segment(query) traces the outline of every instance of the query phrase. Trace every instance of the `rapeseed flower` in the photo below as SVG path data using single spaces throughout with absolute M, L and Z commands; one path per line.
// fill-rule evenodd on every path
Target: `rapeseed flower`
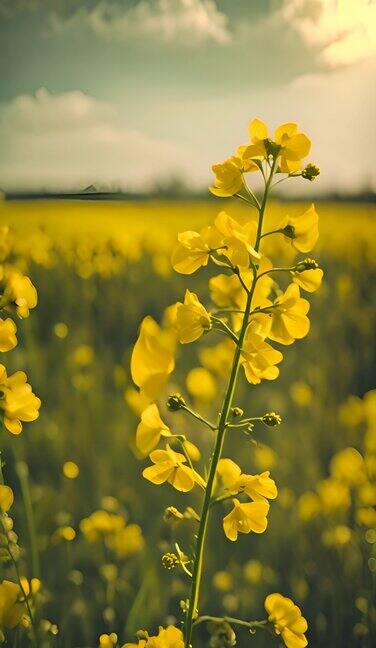
M 267 596 L 265 600 L 265 608 L 268 614 L 269 621 L 273 623 L 276 634 L 281 636 L 287 648 L 304 648 L 308 643 L 305 634 L 308 628 L 307 620 L 302 615 L 300 608 L 290 599 L 278 593 L 274 593 Z
M 321 285 L 324 273 L 321 268 L 317 268 L 313 269 L 309 269 L 302 272 L 293 272 L 293 282 L 297 284 L 299 287 L 308 292 L 311 293 L 315 292 Z
M 155 636 L 149 636 L 148 633 L 143 631 L 144 638 L 139 639 L 138 643 L 127 643 L 122 646 L 122 648 L 184 648 L 184 643 L 182 631 L 174 626 L 170 625 L 167 628 L 159 627 L 159 633 Z
M 17 343 L 17 339 L 16 334 L 17 328 L 15 323 L 10 317 L 4 320 L 0 318 L 0 352 L 6 352 L 16 347 Z
M 23 596 L 22 591 L 19 585 L 11 581 L 3 580 L 0 584 L 0 642 L 6 641 L 5 640 L 4 630 L 14 628 L 19 624 L 26 612 L 26 608 L 25 604 L 22 600 Z
M 14 501 L 14 497 L 12 489 L 8 486 L 3 484 L 0 484 L 0 507 L 1 511 L 5 512 L 5 513 L 9 511 Z
M 26 276 L 14 269 L 9 267 L 5 271 L 4 277 L 5 285 L 2 301 L 7 308 L 15 309 L 16 313 L 22 318 L 25 318 L 29 316 L 29 311 L 37 305 L 37 292 L 29 277 Z
M 269 509 L 269 504 L 266 500 L 248 503 L 242 503 L 234 497 L 233 502 L 234 507 L 230 513 L 223 519 L 223 526 L 225 534 L 230 541 L 236 541 L 239 533 L 243 533 L 247 534 L 252 531 L 256 533 L 261 533 L 265 531 L 267 527 L 267 516 Z
M 279 370 L 275 365 L 281 362 L 283 358 L 282 353 L 274 348 L 265 341 L 265 336 L 260 331 L 260 327 L 258 323 L 252 322 L 248 330 L 245 341 L 242 348 L 240 361 L 244 369 L 247 380 L 252 384 L 256 384 L 260 383 L 262 379 L 273 380 L 277 378 L 279 374 Z
M 158 444 L 161 436 L 169 436 L 170 432 L 169 428 L 162 420 L 157 406 L 154 402 L 144 410 L 141 415 L 141 421 L 137 427 L 136 438 L 136 446 L 137 448 L 143 456 L 147 456 Z
M 186 231 L 178 234 L 178 241 L 173 250 L 171 260 L 172 265 L 175 271 L 184 274 L 191 274 L 201 267 L 206 266 L 209 260 L 211 251 L 217 247 L 219 243 L 218 238 L 218 234 L 213 227 L 205 227 L 200 232 L 192 231 Z
M 176 314 L 176 328 L 179 341 L 184 344 L 192 342 L 196 340 L 212 328 L 212 324 L 210 316 L 207 310 L 201 303 L 195 293 L 186 290 L 184 303 L 178 302 Z
M 196 483 L 202 485 L 204 484 L 202 478 L 191 468 L 185 465 L 187 459 L 183 454 L 175 452 L 167 443 L 165 450 L 155 450 L 150 453 L 150 459 L 154 465 L 145 468 L 142 473 L 145 479 L 157 485 L 167 482 L 171 484 L 177 491 L 187 492 L 191 490 Z
M 249 220 L 243 225 L 227 214 L 226 212 L 222 211 L 217 216 L 214 222 L 214 225 L 220 235 L 221 241 L 221 245 L 227 248 L 222 252 L 231 262 L 235 266 L 248 268 L 250 264 L 250 260 L 261 259 L 260 253 L 256 251 L 254 247 L 256 239 L 257 226 L 255 221 Z
M 146 316 L 142 322 L 138 339 L 133 349 L 131 361 L 131 369 L 132 379 L 146 397 L 152 400 L 158 396 L 166 383 L 175 366 L 175 361 L 173 352 L 170 348 L 173 346 L 171 336 L 166 332 L 162 330 L 152 317 Z
M 252 160 L 244 159 L 242 154 L 243 152 L 243 147 L 238 148 L 238 155 L 232 156 L 223 161 L 223 162 L 212 165 L 212 169 L 215 175 L 214 185 L 208 188 L 211 192 L 211 193 L 219 197 L 229 197 L 241 191 L 244 185 L 243 174 L 252 171 L 258 171 L 258 167 Z
M 271 151 L 279 160 L 279 164 L 278 171 L 284 173 L 295 173 L 301 170 L 302 166 L 301 162 L 309 153 L 311 147 L 311 143 L 308 137 L 303 133 L 298 132 L 298 125 L 295 123 L 285 123 L 276 128 L 274 135 L 274 140 L 270 143 L 267 125 L 261 120 L 256 118 L 250 122 L 248 128 L 251 144 L 242 148 L 242 156 L 244 161 L 253 158 L 266 158 Z
M 27 382 L 27 377 L 24 372 L 18 371 L 8 377 L 4 366 L 0 364 L 0 407 L 3 411 L 3 419 L 5 428 L 13 434 L 19 434 L 22 430 L 22 422 L 30 422 L 38 419 L 41 401 L 33 392 L 31 386 Z
M 315 246 L 319 236 L 318 223 L 318 216 L 313 203 L 303 214 L 297 216 L 286 216 L 284 220 L 279 224 L 278 229 L 282 231 L 287 241 L 290 241 L 293 248 L 299 252 L 304 253 L 310 252 Z
M 308 301 L 300 297 L 300 292 L 299 287 L 293 283 L 288 286 L 285 292 L 274 301 L 272 311 L 272 316 L 270 330 L 267 335 L 270 339 L 285 345 L 292 344 L 296 339 L 300 339 L 306 336 L 310 327 L 310 322 L 306 315 L 309 311 L 310 305 Z
M 260 474 L 255 475 L 243 474 L 240 467 L 233 461 L 227 458 L 223 458 L 218 462 L 217 473 L 221 480 L 223 486 L 225 490 L 232 494 L 243 492 L 252 500 L 257 501 L 276 498 L 278 492 L 275 482 L 270 477 L 270 471 L 265 471 Z

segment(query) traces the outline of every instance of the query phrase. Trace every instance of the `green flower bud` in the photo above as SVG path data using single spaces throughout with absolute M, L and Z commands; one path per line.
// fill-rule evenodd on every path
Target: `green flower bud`
M 315 165 L 311 163 L 309 163 L 303 170 L 301 174 L 302 178 L 312 181 L 319 175 L 320 175 L 320 168 Z
M 273 412 L 270 413 L 266 413 L 262 418 L 262 422 L 267 426 L 273 427 L 281 424 L 282 419 L 280 415 Z
M 185 517 L 184 516 L 179 510 L 172 506 L 170 506 L 165 509 L 164 514 L 164 521 L 167 522 L 171 522 L 183 519 Z
M 243 416 L 244 412 L 240 407 L 233 407 L 232 409 L 231 407 L 230 413 L 233 418 L 237 418 L 241 416 Z
M 167 406 L 170 411 L 177 411 L 185 407 L 186 403 L 184 399 L 181 395 L 177 393 L 177 394 L 170 395 L 167 401 Z
M 313 269 L 317 269 L 319 266 L 317 262 L 313 259 L 307 258 L 302 261 L 298 263 L 295 269 L 295 271 L 299 273 L 308 270 Z
M 136 632 L 136 636 L 138 640 L 148 640 L 149 636 L 148 632 L 145 630 L 139 630 Z
M 179 559 L 176 555 L 176 554 L 168 552 L 162 556 L 162 564 L 164 568 L 168 570 L 172 570 L 179 565 Z
M 295 228 L 293 225 L 289 224 L 283 228 L 282 233 L 287 237 L 292 239 L 296 238 L 295 229 Z

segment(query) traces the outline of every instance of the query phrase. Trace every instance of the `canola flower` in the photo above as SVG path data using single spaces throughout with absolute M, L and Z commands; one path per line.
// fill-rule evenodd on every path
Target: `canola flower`
M 179 550 L 180 559 L 173 553 L 164 554 L 165 566 L 180 566 L 191 579 L 189 598 L 181 603 L 183 614 L 183 631 L 177 645 L 191 648 L 193 629 L 202 622 L 211 621 L 215 626 L 213 637 L 222 632 L 231 634 L 231 646 L 236 638 L 231 625 L 270 629 L 281 636 L 287 648 L 298 648 L 306 645 L 305 633 L 307 624 L 295 603 L 280 594 L 270 594 L 265 603 L 268 620 L 249 622 L 200 614 L 200 591 L 205 564 L 205 548 L 209 516 L 213 506 L 233 504 L 223 519 L 223 529 L 228 540 L 235 542 L 241 534 L 266 532 L 271 501 L 277 497 L 277 488 L 267 469 L 255 475 L 245 473 L 230 459 L 222 457 L 226 434 L 229 430 L 250 436 L 256 423 L 272 426 L 280 424 L 281 417 L 273 412 L 251 417 L 234 405 L 240 365 L 250 385 L 277 378 L 283 354 L 268 341 L 289 345 L 308 334 L 310 326 L 308 316 L 309 302 L 300 296 L 300 288 L 313 293 L 320 285 L 323 273 L 314 259 L 304 259 L 289 267 L 276 267 L 264 253 L 264 238 L 283 233 L 285 242 L 292 243 L 295 252 L 310 252 L 318 239 L 318 217 L 313 205 L 300 216 L 286 217 L 276 230 L 264 231 L 264 216 L 276 174 L 313 179 L 317 173 L 313 164 L 303 170 L 302 161 L 309 153 L 311 142 L 294 123 L 283 124 L 276 129 L 273 141 L 269 138 L 267 126 L 258 118 L 249 124 L 250 145 L 240 145 L 235 155 L 212 167 L 216 178 L 210 191 L 220 197 L 237 196 L 258 214 L 240 222 L 222 210 L 210 225 L 200 232 L 189 230 L 180 234 L 172 255 L 172 265 L 177 272 L 188 276 L 211 263 L 223 271 L 209 280 L 211 296 L 216 308 L 212 309 L 201 303 L 196 293 L 187 289 L 183 303 L 179 302 L 167 310 L 168 328 L 164 330 L 150 317 L 145 318 L 133 351 L 131 369 L 133 380 L 140 390 L 140 398 L 145 394 L 154 402 L 142 412 L 135 443 L 144 455 L 149 449 L 152 465 L 143 469 L 143 477 L 157 486 L 168 483 L 181 493 L 188 493 L 197 484 L 204 490 L 193 552 Z M 201 422 L 214 436 L 212 451 L 203 476 L 194 468 L 186 445 L 184 453 L 175 452 L 168 443 L 163 450 L 157 447 L 163 437 L 169 436 L 171 427 L 160 418 L 157 402 L 175 366 L 176 338 L 184 346 L 220 332 L 229 339 L 199 352 L 204 371 L 211 370 L 227 377 L 227 386 L 217 422 L 213 422 L 191 408 L 179 394 L 170 395 L 167 404 L 170 412 L 181 411 Z M 260 172 L 264 180 L 264 191 L 260 201 L 246 182 L 245 173 Z M 165 631 L 161 629 L 160 634 L 150 642 L 146 632 L 136 645 L 143 646 L 165 645 L 160 639 Z M 283 290 L 277 282 L 278 275 L 291 281 Z M 213 359 L 220 347 L 224 352 L 218 361 Z M 180 630 L 174 629 L 170 631 L 177 637 Z M 272 290 L 277 297 L 270 300 Z

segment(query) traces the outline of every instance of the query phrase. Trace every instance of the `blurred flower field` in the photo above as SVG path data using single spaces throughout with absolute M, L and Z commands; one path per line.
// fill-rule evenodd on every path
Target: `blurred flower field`
M 214 200 L 206 202 L 123 203 L 77 202 L 0 202 L 0 226 L 10 227 L 1 239 L 0 260 L 13 264 L 30 277 L 38 291 L 38 305 L 19 331 L 19 345 L 6 356 L 9 373 L 24 368 L 42 405 L 39 419 L 17 436 L 2 430 L 3 472 L 16 497 L 12 513 L 21 548 L 20 570 L 26 579 L 41 579 L 33 600 L 44 646 L 98 646 L 101 634 L 103 647 L 112 646 L 111 633 L 117 633 L 120 645 L 140 628 L 176 622 L 180 601 L 187 594 L 184 576 L 162 564 L 162 556 L 170 552 L 171 542 L 183 543 L 192 535 L 193 515 L 186 525 L 162 517 L 167 506 L 184 507 L 182 495 L 170 489 L 155 491 L 141 476 L 140 457 L 134 441 L 142 405 L 130 377 L 130 356 L 142 318 L 150 314 L 159 322 L 169 317 L 165 307 L 181 298 L 185 290 L 184 278 L 173 273 L 169 257 L 178 231 L 204 226 L 223 208 Z M 288 350 L 278 383 L 262 384 L 255 390 L 242 381 L 237 399 L 240 408 L 280 412 L 282 425 L 257 431 L 257 444 L 249 443 L 248 459 L 256 472 L 272 469 L 279 490 L 266 533 L 218 543 L 214 531 L 209 537 L 208 572 L 203 591 L 205 606 L 213 614 L 257 618 L 261 602 L 270 591 L 281 591 L 295 600 L 309 620 L 308 642 L 314 647 L 371 648 L 376 642 L 375 582 L 376 578 L 376 396 L 375 384 L 376 276 L 376 207 L 364 204 L 319 203 L 320 237 L 315 253 L 325 274 L 325 282 L 312 299 L 310 336 Z M 217 412 L 222 385 L 220 346 L 212 353 L 198 344 L 189 355 L 179 355 L 170 385 L 209 417 Z M 302 211 L 302 204 L 273 202 L 267 217 L 268 225 Z M 174 430 L 182 435 L 189 424 L 190 439 L 197 440 L 203 429 L 174 413 Z M 262 648 L 279 642 L 260 633 L 236 644 Z M 195 290 L 207 298 L 207 269 L 195 275 Z M 225 203 L 226 211 L 240 221 L 249 216 L 246 207 Z M 294 255 L 277 239 L 272 244 L 287 261 Z M 21 629 L 14 629 L 10 645 L 26 645 Z M 233 455 L 241 461 L 245 445 L 234 442 Z M 8 564 L 4 564 L 2 577 L 12 579 Z M 4 622 L 0 599 L 0 629 Z

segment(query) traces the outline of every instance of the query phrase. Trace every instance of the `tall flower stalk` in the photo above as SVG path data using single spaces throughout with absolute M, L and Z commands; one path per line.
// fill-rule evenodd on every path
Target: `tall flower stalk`
M 223 518 L 223 530 L 229 541 L 235 541 L 240 533 L 263 533 L 268 526 L 269 501 L 277 497 L 277 488 L 268 471 L 255 476 L 247 474 L 231 459 L 223 456 L 226 433 L 231 427 L 252 437 L 254 426 L 259 423 L 270 426 L 278 425 L 282 419 L 275 412 L 249 417 L 234 402 L 241 365 L 249 383 L 253 385 L 277 378 L 283 355 L 268 340 L 287 345 L 305 336 L 309 331 L 308 301 L 300 296 L 300 288 L 311 293 L 319 287 L 323 274 L 316 261 L 308 258 L 285 267 L 276 266 L 264 255 L 262 243 L 265 236 L 281 236 L 298 252 L 310 252 L 318 239 L 318 218 L 313 205 L 300 216 L 286 217 L 277 228 L 265 232 L 264 219 L 272 187 L 281 181 L 298 176 L 311 181 L 320 171 L 312 164 L 303 168 L 302 161 L 309 153 L 310 141 L 292 122 L 276 128 L 273 140 L 269 138 L 267 126 L 256 118 L 249 125 L 250 143 L 239 147 L 235 155 L 212 167 L 216 177 L 211 192 L 220 197 L 234 196 L 246 203 L 253 211 L 248 221 L 240 222 L 221 211 L 212 225 L 198 232 L 188 231 L 181 233 L 172 255 L 172 265 L 177 272 L 189 275 L 211 262 L 223 272 L 209 281 L 212 300 L 217 308 L 207 309 L 196 294 L 187 290 L 184 300 L 167 310 L 164 328 L 148 317 L 144 320 L 132 356 L 132 376 L 140 391 L 140 401 L 145 407 L 136 437 L 137 449 L 153 463 L 142 471 L 145 478 L 156 485 L 169 483 L 177 490 L 185 493 L 199 486 L 203 491 L 202 507 L 198 514 L 189 506 L 184 514 L 170 506 L 167 516 L 181 519 L 192 516 L 199 525 L 191 556 L 175 544 L 176 552 L 163 556 L 163 564 L 168 568 L 180 567 L 191 581 L 188 600 L 182 602 L 183 618 L 180 634 L 173 633 L 175 643 L 162 642 L 163 648 L 190 648 L 194 645 L 193 632 L 195 627 L 207 621 L 227 638 L 234 633 L 233 626 L 246 627 L 251 630 L 264 629 L 281 636 L 288 648 L 305 646 L 307 623 L 294 602 L 278 593 L 271 593 L 264 602 L 268 618 L 258 621 L 212 617 L 201 612 L 200 590 L 205 564 L 205 547 L 211 508 L 232 501 L 233 509 Z M 200 457 L 200 451 L 187 437 L 174 433 L 161 417 L 157 404 L 174 369 L 176 341 L 186 345 L 214 332 L 224 334 L 227 339 L 210 348 L 212 366 L 218 356 L 222 374 L 224 364 L 228 373 L 218 422 L 211 422 L 190 407 L 179 393 L 168 397 L 167 406 L 170 412 L 180 410 L 196 418 L 214 433 L 213 447 L 203 477 L 193 465 Z M 260 200 L 245 180 L 248 173 L 261 173 L 265 184 Z M 151 648 L 154 638 L 144 633 L 136 645 Z M 284 291 L 275 280 L 279 276 L 293 280 Z M 162 440 L 166 441 L 165 451 L 157 448 Z

